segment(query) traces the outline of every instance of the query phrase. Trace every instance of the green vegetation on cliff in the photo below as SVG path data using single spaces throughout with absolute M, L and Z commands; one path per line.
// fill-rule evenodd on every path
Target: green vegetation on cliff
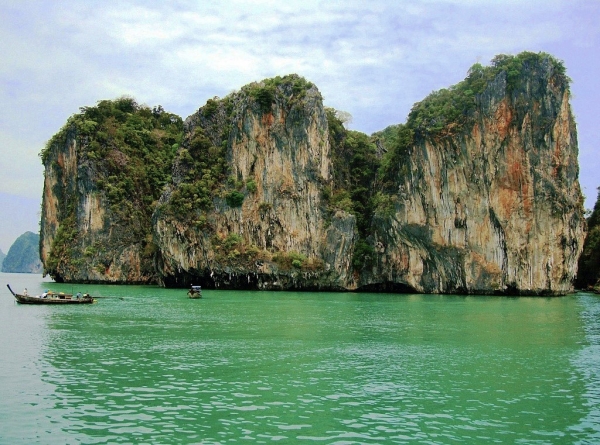
M 331 213 L 337 210 L 342 210 L 355 216 L 359 235 L 359 240 L 354 252 L 353 265 L 357 270 L 371 263 L 373 251 L 366 241 L 376 203 L 375 196 L 375 181 L 377 172 L 380 167 L 380 158 L 377 154 L 376 146 L 372 139 L 360 132 L 346 130 L 334 109 L 327 108 L 326 112 L 329 129 L 329 138 L 332 154 L 332 165 L 333 179 L 332 188 L 325 188 L 325 196 Z
M 372 200 L 374 180 L 380 161 L 376 153 L 376 146 L 368 136 L 357 131 L 349 131 L 344 128 L 332 109 L 326 110 L 330 132 L 330 142 L 332 150 L 332 160 L 333 182 L 332 189 L 326 192 L 330 207 L 334 210 L 342 210 L 352 214 L 357 218 L 357 225 L 360 233 L 364 234 L 368 229 L 373 209 L 373 200 Z
M 434 92 L 422 101 L 414 105 L 405 124 L 393 125 L 369 137 L 359 132 L 346 130 L 333 109 L 326 109 L 332 153 L 333 187 L 324 192 L 332 212 L 339 208 L 356 216 L 359 238 L 352 264 L 358 269 L 369 264 L 369 259 L 372 255 L 372 249 L 366 239 L 370 231 L 372 216 L 376 210 L 384 214 L 390 211 L 396 198 L 398 185 L 409 172 L 409 159 L 411 151 L 416 144 L 426 138 L 437 139 L 451 137 L 475 123 L 478 100 L 498 77 L 505 80 L 507 94 L 520 94 L 528 77 L 526 74 L 535 74 L 545 62 L 551 64 L 558 82 L 568 83 L 563 64 L 548 54 L 525 52 L 515 56 L 501 55 L 494 58 L 490 67 L 484 67 L 478 63 L 471 67 L 465 80 L 449 88 Z M 377 145 L 382 147 L 385 153 L 378 154 Z
M 593 287 L 600 292 L 600 189 L 599 187 L 597 200 L 591 214 L 587 220 L 588 228 L 588 232 L 584 244 L 584 248 L 579 260 L 577 279 L 577 286 L 584 289 Z
M 226 148 L 221 145 L 214 145 L 206 135 L 202 128 L 197 125 L 189 139 L 179 151 L 175 159 L 175 163 L 179 177 L 167 205 L 161 206 L 161 211 L 169 213 L 180 221 L 200 227 L 206 225 L 206 220 L 203 215 L 213 204 L 213 199 L 221 188 L 226 176 L 227 171 L 225 157 Z
M 478 63 L 474 64 L 469 70 L 466 79 L 451 87 L 433 92 L 423 100 L 413 105 L 405 124 L 391 126 L 373 135 L 377 139 L 386 147 L 387 152 L 382 161 L 379 174 L 384 190 L 391 191 L 398 183 L 398 178 L 408 174 L 407 156 L 412 146 L 425 139 L 437 140 L 451 137 L 470 130 L 469 126 L 474 124 L 477 118 L 476 111 L 482 96 L 494 81 L 505 85 L 507 95 L 515 96 L 515 105 L 527 107 L 526 100 L 521 100 L 520 96 L 542 97 L 543 91 L 526 91 L 527 80 L 536 78 L 544 65 L 549 64 L 552 68 L 554 84 L 559 84 L 568 90 L 569 81 L 563 63 L 547 53 L 523 52 L 517 55 L 498 55 L 492 61 L 491 66 L 485 67 Z M 552 121 L 548 118 L 547 122 L 536 123 L 534 129 L 543 130 L 543 126 Z M 538 88 L 543 88 L 544 83 L 538 81 L 534 83 Z
M 272 104 L 276 99 L 278 93 L 278 89 L 287 93 L 288 102 L 292 105 L 301 101 L 305 96 L 307 90 L 313 87 L 313 84 L 302 77 L 295 74 L 292 74 L 281 77 L 277 76 L 273 78 L 266 79 L 259 83 L 255 82 L 243 88 L 242 91 L 247 93 L 259 106 L 263 113 L 270 111 Z
M 301 104 L 307 90 L 313 87 L 312 83 L 295 74 L 283 76 L 279 76 L 244 86 L 239 92 L 229 95 L 222 99 L 216 98 L 208 100 L 192 118 L 190 128 L 183 140 L 174 160 L 176 174 L 173 180 L 171 194 L 167 202 L 160 206 L 160 211 L 186 224 L 206 230 L 211 230 L 206 218 L 206 213 L 213 207 L 215 199 L 222 199 L 231 209 L 242 206 L 245 198 L 256 191 L 256 183 L 251 178 L 245 183 L 230 173 L 226 159 L 233 112 L 239 112 L 241 108 L 234 110 L 234 102 L 242 102 L 258 107 L 263 114 L 269 113 L 275 100 L 290 107 Z
M 478 63 L 474 64 L 469 70 L 466 79 L 447 89 L 442 89 L 432 93 L 428 97 L 414 105 L 409 114 L 406 126 L 413 130 L 417 137 L 439 137 L 450 136 L 461 130 L 464 125 L 473 121 L 479 95 L 483 93 L 489 85 L 500 76 L 504 78 L 506 83 L 506 91 L 509 95 L 523 93 L 523 88 L 528 79 L 539 72 L 543 64 L 548 63 L 553 67 L 555 80 L 568 86 L 569 80 L 565 73 L 565 66 L 551 55 L 544 53 L 523 52 L 515 56 L 509 55 L 498 55 L 492 61 L 491 66 L 485 67 Z
M 62 180 L 56 183 L 54 193 L 60 199 L 59 226 L 46 265 L 47 272 L 55 278 L 61 276 L 67 268 L 79 268 L 82 261 L 95 261 L 100 269 L 110 261 L 110 257 L 126 246 L 137 245 L 143 256 L 148 256 L 145 267 L 150 274 L 152 269 L 150 254 L 154 251 L 151 235 L 151 216 L 165 184 L 170 180 L 173 158 L 181 140 L 184 125 L 180 117 L 167 112 L 159 106 L 152 109 L 138 104 L 133 98 L 123 97 L 115 100 L 101 100 L 96 106 L 80 108 L 81 112 L 70 117 L 64 127 L 50 139 L 40 155 L 46 168 L 55 169 Z M 95 191 L 109 204 L 111 226 L 120 228 L 114 231 L 110 245 L 85 246 L 79 236 L 77 219 L 78 203 L 76 180 L 90 183 L 88 189 Z M 59 152 L 64 151 L 71 142 L 76 143 L 79 167 L 77 177 L 66 177 L 64 169 L 59 164 Z
M 390 214 L 398 197 L 398 187 L 410 172 L 409 158 L 414 147 L 426 139 L 437 141 L 444 139 L 450 140 L 458 134 L 469 132 L 479 116 L 484 95 L 498 83 L 517 106 L 517 113 L 528 106 L 523 97 L 542 97 L 546 83 L 536 80 L 546 65 L 550 65 L 553 78 L 551 83 L 568 89 L 569 82 L 563 63 L 546 53 L 523 52 L 515 56 L 499 55 L 492 60 L 491 66 L 485 67 L 477 63 L 470 68 L 466 79 L 451 87 L 434 92 L 413 106 L 406 123 L 391 126 L 369 137 L 358 132 L 345 130 L 334 109 L 326 109 L 327 114 L 332 152 L 333 188 L 325 192 L 330 208 L 344 210 L 356 216 L 359 233 L 359 240 L 356 245 L 353 264 L 357 270 L 368 265 L 374 250 L 367 241 L 374 212 Z M 547 130 L 546 126 L 555 119 L 556 110 L 551 109 L 543 122 L 533 122 L 534 137 L 543 137 Z M 532 84 L 526 83 L 534 79 Z

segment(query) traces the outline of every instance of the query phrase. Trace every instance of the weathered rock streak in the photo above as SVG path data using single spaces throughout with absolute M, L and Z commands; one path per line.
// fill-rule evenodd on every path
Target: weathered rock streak
M 379 247 L 378 263 L 364 283 L 404 282 L 422 292 L 460 292 L 479 293 L 502 292 L 528 294 L 562 294 L 570 291 L 585 228 L 581 210 L 581 195 L 577 179 L 577 140 L 567 91 L 553 87 L 550 73 L 546 72 L 544 94 L 538 99 L 517 94 L 508 95 L 504 76 L 499 76 L 479 100 L 475 123 L 470 131 L 439 140 L 424 140 L 415 147 L 410 158 L 410 173 L 400 185 L 400 198 L 393 217 L 378 220 L 375 242 Z M 514 102 L 528 100 L 524 108 Z M 545 121 L 549 123 L 544 130 L 538 127 Z

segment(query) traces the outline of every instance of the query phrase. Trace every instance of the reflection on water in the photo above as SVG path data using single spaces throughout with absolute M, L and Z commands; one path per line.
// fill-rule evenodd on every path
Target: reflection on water
M 38 386 L 45 388 L 36 401 L 45 407 L 37 419 L 39 443 L 218 443 L 248 441 L 256 442 L 381 443 L 596 443 L 600 429 L 599 328 L 600 299 L 584 294 L 562 298 L 506 298 L 400 295 L 205 291 L 203 300 L 189 300 L 182 291 L 146 287 L 96 286 L 91 293 L 108 297 L 91 307 L 55 308 L 43 312 Z M 22 316 L 24 307 L 10 306 L 12 313 Z

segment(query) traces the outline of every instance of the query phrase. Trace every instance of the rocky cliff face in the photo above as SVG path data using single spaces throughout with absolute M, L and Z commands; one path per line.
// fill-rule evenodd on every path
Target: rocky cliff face
M 57 281 L 83 282 L 140 283 L 152 282 L 154 275 L 151 267 L 143 267 L 139 244 L 128 227 L 120 224 L 119 219 L 110 209 L 110 204 L 104 193 L 99 193 L 96 183 L 98 178 L 94 166 L 84 154 L 86 142 L 73 127 L 67 133 L 65 140 L 56 145 L 48 157 L 46 164 L 42 213 L 40 253 L 47 272 Z
M 475 65 L 464 82 L 432 95 L 414 107 L 406 124 L 387 129 L 369 141 L 367 136 L 348 132 L 325 111 L 317 87 L 295 75 L 254 83 L 222 99 L 214 98 L 185 121 L 170 180 L 158 190 L 163 194 L 152 206 L 152 237 L 143 231 L 121 246 L 134 246 L 142 233 L 145 249 L 120 248 L 119 255 L 130 255 L 125 262 L 112 256 L 111 264 L 130 264 L 136 272 L 122 271 L 117 281 L 157 281 L 167 286 L 186 286 L 193 283 L 215 288 L 370 290 L 409 291 L 442 293 L 561 294 L 571 291 L 585 230 L 581 193 L 578 182 L 576 130 L 569 104 L 568 79 L 561 64 L 548 55 L 525 53 L 516 57 L 501 56 L 490 69 Z M 110 194 L 93 192 L 95 169 L 77 151 L 78 138 L 73 136 L 46 157 L 46 186 L 42 224 L 42 255 L 46 268 L 72 280 L 112 281 L 111 274 L 86 260 L 81 267 L 53 265 L 52 259 L 61 258 L 59 247 L 73 245 L 55 239 L 72 235 L 84 252 L 93 236 L 81 236 L 97 228 L 110 246 L 118 235 L 112 228 Z M 69 223 L 68 208 L 77 208 Z M 62 233 L 60 224 L 72 230 Z M 78 196 L 74 202 L 63 197 Z
M 344 288 L 347 284 L 347 258 L 352 249 L 353 225 L 348 223 L 348 216 L 335 218 L 327 224 L 322 189 L 330 180 L 330 151 L 327 122 L 320 95 L 316 87 L 296 75 L 251 85 L 221 101 L 212 101 L 186 120 L 183 145 L 175 162 L 173 183 L 164 194 L 154 218 L 155 236 L 161 255 L 158 269 L 165 285 L 187 285 L 193 282 L 217 287 L 275 289 L 298 288 L 306 289 L 327 288 Z M 186 162 L 186 156 L 195 150 L 195 159 L 206 158 L 209 163 L 218 161 L 219 156 L 225 158 L 227 166 L 218 177 L 205 166 Z M 212 186 L 209 206 L 197 201 L 204 187 L 209 187 L 207 176 L 216 177 Z M 174 207 L 174 194 L 183 192 L 193 186 L 196 193 L 186 194 L 187 205 Z M 205 137 L 204 147 L 198 140 Z
M 157 280 L 152 257 L 155 247 L 152 242 L 150 224 L 153 203 L 158 197 L 170 169 L 173 156 L 173 134 L 180 134 L 181 119 L 160 109 L 151 110 L 138 106 L 131 98 L 122 98 L 114 101 L 102 101 L 95 107 L 82 108 L 82 112 L 71 117 L 67 123 L 48 143 L 42 154 L 45 170 L 40 237 L 40 256 L 44 265 L 44 272 L 59 282 L 151 283 Z
M 571 290 L 578 257 L 581 253 L 584 225 L 578 177 L 576 130 L 570 108 L 567 85 L 558 81 L 552 64 L 546 60 L 525 68 L 517 89 L 508 92 L 506 71 L 501 71 L 477 98 L 477 106 L 469 123 L 449 137 L 422 137 L 415 143 L 407 160 L 407 174 L 400 178 L 396 204 L 390 216 L 376 215 L 374 241 L 378 253 L 376 266 L 362 277 L 361 283 L 404 282 L 420 292 L 444 292 L 544 294 L 563 294 Z

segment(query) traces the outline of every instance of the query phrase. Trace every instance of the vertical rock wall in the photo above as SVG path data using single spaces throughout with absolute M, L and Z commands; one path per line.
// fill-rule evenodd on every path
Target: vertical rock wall
M 237 187 L 244 196 L 241 207 L 230 206 L 224 198 L 229 188 L 213 191 L 213 207 L 204 211 L 195 208 L 191 211 L 208 221 L 201 230 L 195 230 L 175 216 L 169 216 L 159 210 L 155 215 L 155 234 L 162 256 L 159 269 L 166 285 L 184 285 L 194 281 L 217 287 L 242 287 L 272 289 L 295 288 L 345 288 L 349 253 L 353 245 L 335 236 L 326 243 L 328 234 L 336 231 L 340 225 L 345 225 L 346 237 L 353 238 L 353 225 L 338 216 L 326 229 L 325 204 L 322 199 L 322 189 L 330 180 L 330 152 L 327 123 L 320 94 L 314 86 L 294 91 L 293 85 L 299 78 L 292 77 L 274 90 L 273 100 L 265 106 L 256 101 L 248 88 L 227 98 L 229 111 L 226 117 L 222 111 L 223 103 L 206 119 L 206 109 L 202 109 L 186 120 L 186 141 L 200 127 L 214 144 L 225 144 L 229 181 L 243 185 Z M 175 174 L 173 186 L 163 195 L 162 203 L 168 203 L 170 194 L 183 184 Z M 219 134 L 224 126 L 230 129 L 227 140 L 221 140 Z M 235 248 L 227 250 L 225 245 L 236 236 Z M 265 84 L 255 84 L 254 89 L 266 88 Z M 322 259 L 325 253 L 331 261 L 326 264 Z
M 86 142 L 73 127 L 66 133 L 66 137 L 49 151 L 45 166 L 44 192 L 42 206 L 40 241 L 40 256 L 47 272 L 58 282 L 152 283 L 156 277 L 142 264 L 150 262 L 143 258 L 139 242 L 133 238 L 131 231 L 117 223 L 116 219 L 110 211 L 110 205 L 104 194 L 98 190 L 96 183 L 99 178 L 93 163 L 83 153 Z
M 368 284 L 382 281 L 403 282 L 422 292 L 515 293 L 524 294 L 563 294 L 571 290 L 585 228 L 578 177 L 576 130 L 569 104 L 569 92 L 563 85 L 555 85 L 552 65 L 544 64 L 540 72 L 527 78 L 518 91 L 507 92 L 506 72 L 501 72 L 480 97 L 473 126 L 451 137 L 419 139 L 409 158 L 410 171 L 399 185 L 398 203 L 393 216 L 376 218 L 374 242 L 379 252 L 377 265 L 363 277 L 362 283 Z
M 124 97 L 111 101 L 100 101 L 96 107 L 81 107 L 81 113 L 71 116 L 65 126 L 51 139 L 42 153 L 45 175 L 40 234 L 40 256 L 44 265 L 44 271 L 57 281 L 115 283 L 156 283 L 150 225 L 153 203 L 160 195 L 160 190 L 156 190 L 171 169 L 173 144 L 181 130 L 181 119 L 164 111 L 161 106 L 152 110 L 145 106 L 140 106 L 131 98 Z

